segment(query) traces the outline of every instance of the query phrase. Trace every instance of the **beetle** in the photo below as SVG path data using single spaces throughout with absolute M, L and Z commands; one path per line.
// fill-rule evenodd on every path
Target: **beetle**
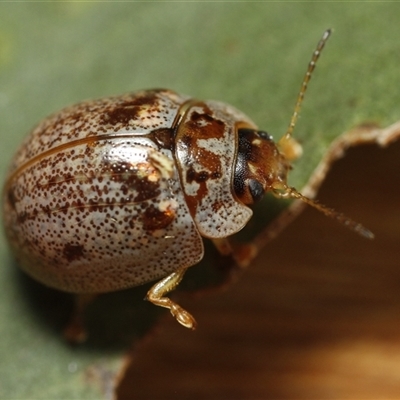
M 291 160 L 299 156 L 302 147 L 291 137 L 302 101 L 317 60 L 331 32 L 327 30 L 319 42 L 308 67 L 287 132 L 276 144 L 267 132 L 259 130 L 252 120 L 234 107 L 217 101 L 201 101 L 164 89 L 146 90 L 115 97 L 83 102 L 64 109 L 42 121 L 30 134 L 14 156 L 3 190 L 3 218 L 8 241 L 23 270 L 41 283 L 60 290 L 79 294 L 107 292 L 140 285 L 160 279 L 148 292 L 147 299 L 156 305 L 168 308 L 179 323 L 188 328 L 195 328 L 195 318 L 166 295 L 178 285 L 187 269 L 201 260 L 204 252 L 202 237 L 211 239 L 221 253 L 236 256 L 228 238 L 242 229 L 252 216 L 251 205 L 258 201 L 269 191 L 282 198 L 300 199 L 341 222 L 365 237 L 373 237 L 367 229 L 344 216 L 304 196 L 286 183 Z

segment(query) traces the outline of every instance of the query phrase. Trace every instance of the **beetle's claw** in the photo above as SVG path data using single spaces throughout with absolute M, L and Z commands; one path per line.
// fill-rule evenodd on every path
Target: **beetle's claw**
M 178 322 L 185 327 L 192 330 L 196 329 L 197 324 L 196 321 L 192 315 L 177 304 L 171 302 L 170 312 L 177 321 Z

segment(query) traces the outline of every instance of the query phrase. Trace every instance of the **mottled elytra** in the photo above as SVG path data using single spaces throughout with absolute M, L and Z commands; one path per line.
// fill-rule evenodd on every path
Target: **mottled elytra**
M 366 237 L 373 237 L 368 230 L 344 216 L 305 197 L 285 183 L 291 161 L 300 155 L 301 147 L 291 136 L 308 83 L 320 53 L 330 34 L 329 29 L 324 34 L 312 56 L 287 132 L 276 145 L 270 135 L 261 130 L 244 114 L 230 105 L 215 101 L 200 101 L 166 89 L 148 90 L 85 102 L 66 108 L 42 121 L 29 135 L 13 158 L 3 192 L 3 217 L 8 241 L 22 268 L 31 276 L 46 285 L 65 291 L 79 294 L 102 293 L 140 285 L 150 281 L 159 280 L 148 293 L 147 299 L 157 305 L 168 308 L 176 319 L 185 327 L 194 328 L 196 319 L 165 295 L 178 285 L 187 269 L 203 259 L 203 237 L 211 239 L 221 253 L 235 255 L 235 249 L 229 244 L 229 237 L 242 229 L 253 215 L 250 206 L 269 190 L 279 197 L 301 199 Z

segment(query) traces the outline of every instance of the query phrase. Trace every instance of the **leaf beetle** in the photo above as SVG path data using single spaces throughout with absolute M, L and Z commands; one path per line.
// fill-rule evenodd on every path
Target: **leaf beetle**
M 29 135 L 13 158 L 3 190 L 3 217 L 6 234 L 11 247 L 23 270 L 43 284 L 65 291 L 79 294 L 107 292 L 140 285 L 150 281 L 159 280 L 148 292 L 147 299 L 156 305 L 168 308 L 177 321 L 187 328 L 195 328 L 196 322 L 190 314 L 165 295 L 178 285 L 187 269 L 203 258 L 203 237 L 211 239 L 221 253 L 236 255 L 228 238 L 242 229 L 252 216 L 251 205 L 262 198 L 267 190 L 279 197 L 300 199 L 348 226 L 365 237 L 373 237 L 367 229 L 344 216 L 304 196 L 285 182 L 291 161 L 300 155 L 301 147 L 293 138 L 292 134 L 306 89 L 317 60 L 331 32 L 327 30 L 318 44 L 308 67 L 288 130 L 277 143 L 241 112 L 233 107 L 217 101 L 200 101 L 169 90 L 148 90 L 81 103 L 64 109 L 42 121 Z

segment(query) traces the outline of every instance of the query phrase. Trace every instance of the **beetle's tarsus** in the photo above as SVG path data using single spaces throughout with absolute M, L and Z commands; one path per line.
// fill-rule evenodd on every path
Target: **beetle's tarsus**
M 182 279 L 186 271 L 186 268 L 181 268 L 156 283 L 147 293 L 146 299 L 155 305 L 169 309 L 171 313 L 178 322 L 185 327 L 191 329 L 195 329 L 197 324 L 193 316 L 177 304 L 167 297 L 163 296 L 174 289 L 175 289 Z
M 177 304 L 171 301 L 170 311 L 171 313 L 180 324 L 187 328 L 192 330 L 196 329 L 197 324 L 196 321 L 192 315 Z

